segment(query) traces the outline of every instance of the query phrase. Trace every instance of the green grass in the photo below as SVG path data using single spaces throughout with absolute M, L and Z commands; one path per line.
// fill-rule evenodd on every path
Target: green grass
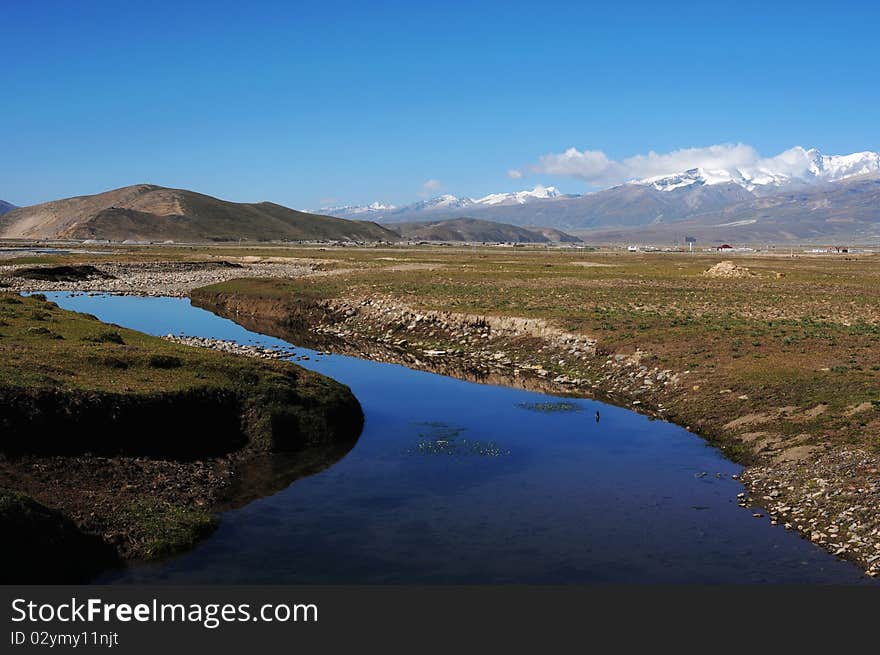
M 0 293 L 0 319 L 4 324 L 0 329 L 0 385 L 26 388 L 46 385 L 47 376 L 51 377 L 53 386 L 63 390 L 118 391 L 137 393 L 162 392 L 213 386 L 231 389 L 242 388 L 242 380 L 259 380 L 265 383 L 284 380 L 293 368 L 290 364 L 256 361 L 176 344 L 121 327 L 109 326 L 88 315 L 66 311 L 37 297 L 22 298 Z M 297 370 L 306 379 L 312 374 Z M 127 364 L 123 369 L 117 363 L 121 361 Z
M 113 438 L 122 452 L 135 437 L 121 428 L 125 420 L 134 421 L 130 427 L 140 434 L 139 451 L 148 447 L 150 424 L 155 423 L 157 444 L 165 431 L 177 422 L 181 448 L 203 441 L 207 447 L 214 434 L 217 448 L 234 446 L 237 431 L 256 448 L 272 450 L 290 450 L 302 445 L 356 436 L 362 415 L 359 406 L 347 387 L 287 362 L 260 360 L 177 344 L 117 326 L 108 326 L 91 316 L 64 310 L 40 298 L 0 294 L 0 402 L 8 403 L 0 422 L 7 434 L 0 436 L 0 447 L 27 447 L 28 438 L 17 433 L 42 428 L 41 434 L 64 428 L 67 419 L 71 430 L 107 448 L 106 438 Z M 165 408 L 152 414 L 148 407 Z
M 159 559 L 192 548 L 200 541 L 214 531 L 219 523 L 217 517 L 206 511 L 173 505 L 165 502 L 143 499 L 132 503 L 120 510 L 118 519 L 121 523 L 134 526 L 137 532 L 133 537 L 139 544 L 139 555 L 145 559 Z

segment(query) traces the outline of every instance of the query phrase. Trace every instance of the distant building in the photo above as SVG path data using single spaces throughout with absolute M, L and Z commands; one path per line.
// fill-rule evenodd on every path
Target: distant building
M 723 244 L 717 247 L 718 252 L 719 251 L 733 250 L 732 246 L 728 244 Z

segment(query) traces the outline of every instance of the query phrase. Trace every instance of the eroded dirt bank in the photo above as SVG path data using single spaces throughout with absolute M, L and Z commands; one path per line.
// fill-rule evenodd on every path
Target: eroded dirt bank
M 331 464 L 354 444 L 363 425 L 363 413 L 357 400 L 346 386 L 286 362 L 260 360 L 188 347 L 101 322 L 93 316 L 67 311 L 41 297 L 0 294 L 0 521 L 4 536 L 0 581 L 83 582 L 98 568 L 126 559 L 157 558 L 190 547 L 215 528 L 217 511 L 283 487 L 295 478 Z M 50 551 L 63 566 L 49 565 L 45 553 Z
M 417 310 L 396 298 L 376 295 L 343 298 L 271 297 L 206 288 L 192 292 L 193 303 L 234 320 L 246 328 L 274 335 L 300 345 L 410 366 L 474 381 L 516 385 L 523 388 L 597 398 L 678 423 L 717 445 L 731 457 L 747 466 L 742 479 L 749 491 L 739 501 L 761 519 L 766 513 L 774 524 L 793 530 L 840 557 L 855 561 L 872 577 L 880 572 L 880 456 L 856 447 L 816 448 L 794 439 L 781 444 L 761 425 L 805 426 L 824 413 L 823 407 L 786 406 L 772 412 L 747 413 L 749 389 L 719 389 L 717 398 L 734 393 L 741 404 L 713 402 L 698 391 L 708 383 L 703 374 L 662 366 L 651 352 L 612 353 L 603 350 L 601 342 L 562 330 L 543 321 Z

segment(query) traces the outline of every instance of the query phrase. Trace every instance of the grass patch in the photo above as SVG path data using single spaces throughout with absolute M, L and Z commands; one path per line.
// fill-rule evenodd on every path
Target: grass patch
M 0 300 L 16 300 L 0 304 L 4 326 L 0 346 L 0 449 L 17 452 L 24 448 L 41 448 L 46 454 L 57 448 L 76 453 L 76 443 L 93 452 L 172 455 L 179 450 L 185 458 L 213 455 L 242 447 L 247 442 L 261 449 L 291 450 L 304 444 L 356 438 L 362 421 L 361 409 L 348 388 L 290 363 L 233 356 L 207 349 L 188 347 L 123 328 L 97 323 L 92 316 L 66 311 L 38 299 L 0 294 Z
M 85 341 L 96 343 L 112 343 L 121 345 L 125 344 L 124 338 L 122 336 L 117 330 L 106 330 L 95 335 L 91 335 L 83 337 L 84 342 Z
M 162 369 L 176 369 L 181 367 L 184 365 L 183 360 L 179 357 L 171 355 L 159 354 L 155 354 L 149 356 L 148 364 L 151 368 Z
M 84 265 L 69 265 L 26 267 L 20 268 L 12 272 L 11 276 L 33 280 L 62 282 L 77 282 L 96 278 L 109 279 L 113 277 L 88 264 Z
M 146 559 L 160 559 L 191 548 L 214 531 L 219 523 L 216 517 L 207 512 L 184 507 L 175 506 L 168 503 L 149 500 L 138 500 L 121 509 L 119 519 L 133 530 L 139 543 L 139 550 Z

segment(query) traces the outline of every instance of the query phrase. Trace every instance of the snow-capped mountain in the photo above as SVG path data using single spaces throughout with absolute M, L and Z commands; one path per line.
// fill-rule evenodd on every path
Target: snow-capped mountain
M 18 207 L 6 201 L 0 200 L 0 215 L 7 213 Z
M 829 156 L 819 155 L 817 150 L 813 149 L 807 152 L 814 153 L 819 157 L 817 165 L 819 174 L 828 180 L 835 181 L 851 177 L 876 173 L 880 170 L 880 153 L 867 151 L 848 155 Z
M 857 176 L 880 173 L 880 152 L 862 152 L 845 155 L 823 155 L 818 150 L 795 147 L 771 158 L 761 160 L 753 166 L 727 169 L 716 169 L 696 168 L 679 173 L 638 180 L 631 183 L 648 185 L 659 191 L 671 191 L 694 185 L 736 184 L 757 195 L 772 194 L 782 189 L 804 187 L 820 183 L 835 182 Z
M 375 202 L 369 205 L 359 205 L 322 208 L 314 211 L 316 213 L 346 218 L 355 218 L 377 220 L 380 216 L 384 221 L 399 214 L 401 220 L 408 220 L 412 214 L 424 213 L 429 214 L 438 212 L 445 213 L 472 208 L 477 209 L 483 206 L 521 205 L 534 201 L 565 197 L 556 188 L 539 185 L 531 190 L 492 194 L 476 199 L 445 194 L 400 207 Z
M 437 210 L 458 209 L 470 206 L 474 204 L 474 200 L 464 197 L 461 198 L 450 194 L 444 194 L 439 196 L 416 202 L 403 208 L 404 209 L 414 211 L 428 211 Z
M 553 186 L 546 187 L 539 185 L 530 190 L 508 193 L 502 193 L 490 194 L 474 201 L 475 204 L 491 206 L 519 204 L 525 204 L 532 201 L 558 198 L 563 195 Z
M 326 207 L 315 210 L 317 214 L 341 217 L 363 217 L 363 215 L 378 214 L 395 210 L 397 206 L 391 205 L 387 205 L 377 202 L 366 205 L 348 205 L 332 207 Z

